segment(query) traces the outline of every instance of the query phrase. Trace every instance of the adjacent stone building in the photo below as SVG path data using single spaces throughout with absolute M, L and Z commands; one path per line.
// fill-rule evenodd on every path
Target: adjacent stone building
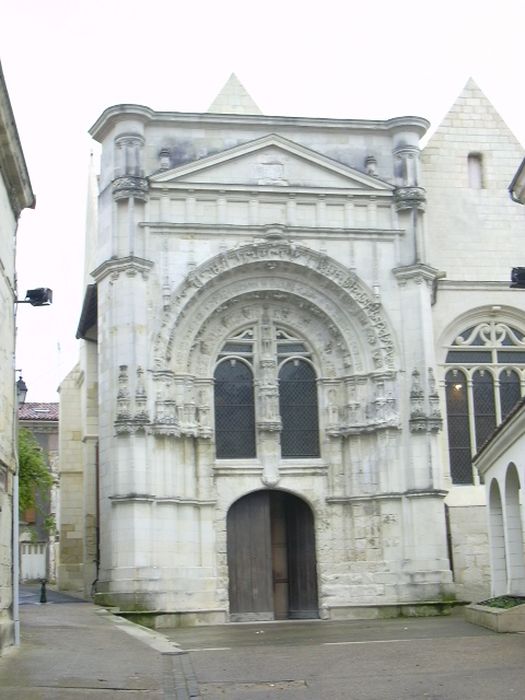
M 34 207 L 35 201 L 2 70 L 0 65 L 0 650 L 14 642 L 17 625 L 16 601 L 13 616 L 13 593 L 14 589 L 13 572 L 13 519 L 18 517 L 18 513 L 13 514 L 13 497 L 16 492 L 16 477 L 17 461 L 15 371 L 14 367 L 16 290 L 15 267 L 15 239 L 19 217 L 23 208 Z M 17 545 L 14 549 L 16 558 Z
M 57 544 L 56 532 L 56 524 L 59 518 L 58 508 L 59 504 L 58 492 L 59 488 L 58 461 L 58 425 L 59 403 L 27 402 L 20 406 L 18 412 L 19 428 L 30 431 L 41 450 L 46 466 L 53 478 L 53 485 L 44 491 L 36 493 L 35 506 L 20 514 L 20 581 L 45 579 L 54 583 L 56 576 Z
M 522 300 L 509 289 L 510 271 L 522 246 L 523 212 L 509 201 L 505 190 L 524 151 L 473 81 L 468 84 L 423 151 L 419 145 L 430 124 L 421 117 L 398 117 L 382 121 L 263 116 L 234 75 L 205 114 L 158 112 L 134 104 L 107 108 L 90 131 L 103 148 L 97 199 L 90 195 L 86 255 L 86 294 L 78 331 L 83 343 L 80 363 L 63 385 L 61 423 L 70 457 L 61 456 L 61 465 L 76 483 L 75 511 L 68 520 L 62 505 L 61 564 L 70 586 L 97 591 L 99 600 L 127 610 L 154 610 L 183 623 L 283 618 L 367 616 L 460 597 L 473 598 L 488 587 L 488 554 L 483 495 L 472 468 L 471 455 L 522 393 L 525 364 L 525 317 Z

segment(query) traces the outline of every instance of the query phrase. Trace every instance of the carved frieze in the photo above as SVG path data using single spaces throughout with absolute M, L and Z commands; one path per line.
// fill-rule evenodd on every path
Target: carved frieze
M 149 187 L 147 179 L 142 177 L 126 175 L 114 179 L 112 183 L 112 196 L 115 201 L 132 198 L 144 201 L 147 199 L 148 195 Z

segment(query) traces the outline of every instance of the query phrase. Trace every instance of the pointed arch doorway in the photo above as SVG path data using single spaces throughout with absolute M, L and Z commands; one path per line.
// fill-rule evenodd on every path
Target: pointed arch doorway
M 230 620 L 235 621 L 318 618 L 318 603 L 314 521 L 311 509 L 303 500 L 289 493 L 273 490 L 262 490 L 251 493 L 235 502 L 227 514 L 227 546 L 229 581 Z

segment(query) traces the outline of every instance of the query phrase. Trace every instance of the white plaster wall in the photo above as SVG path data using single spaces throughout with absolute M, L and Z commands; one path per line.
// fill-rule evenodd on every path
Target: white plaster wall
M 7 195 L 5 183 L 0 172 L 0 357 L 0 473 L 1 477 L 0 490 L 0 650 L 13 642 L 13 624 L 10 610 L 12 602 L 12 497 L 13 475 L 15 468 L 14 441 L 14 388 L 15 384 L 14 363 L 14 340 L 15 336 L 13 311 L 14 291 L 14 246 L 16 223 Z

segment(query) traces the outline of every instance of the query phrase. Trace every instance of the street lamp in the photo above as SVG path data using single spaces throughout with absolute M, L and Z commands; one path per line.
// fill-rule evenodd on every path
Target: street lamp
M 19 406 L 24 405 L 27 394 L 28 389 L 21 375 L 16 383 L 17 402 Z

